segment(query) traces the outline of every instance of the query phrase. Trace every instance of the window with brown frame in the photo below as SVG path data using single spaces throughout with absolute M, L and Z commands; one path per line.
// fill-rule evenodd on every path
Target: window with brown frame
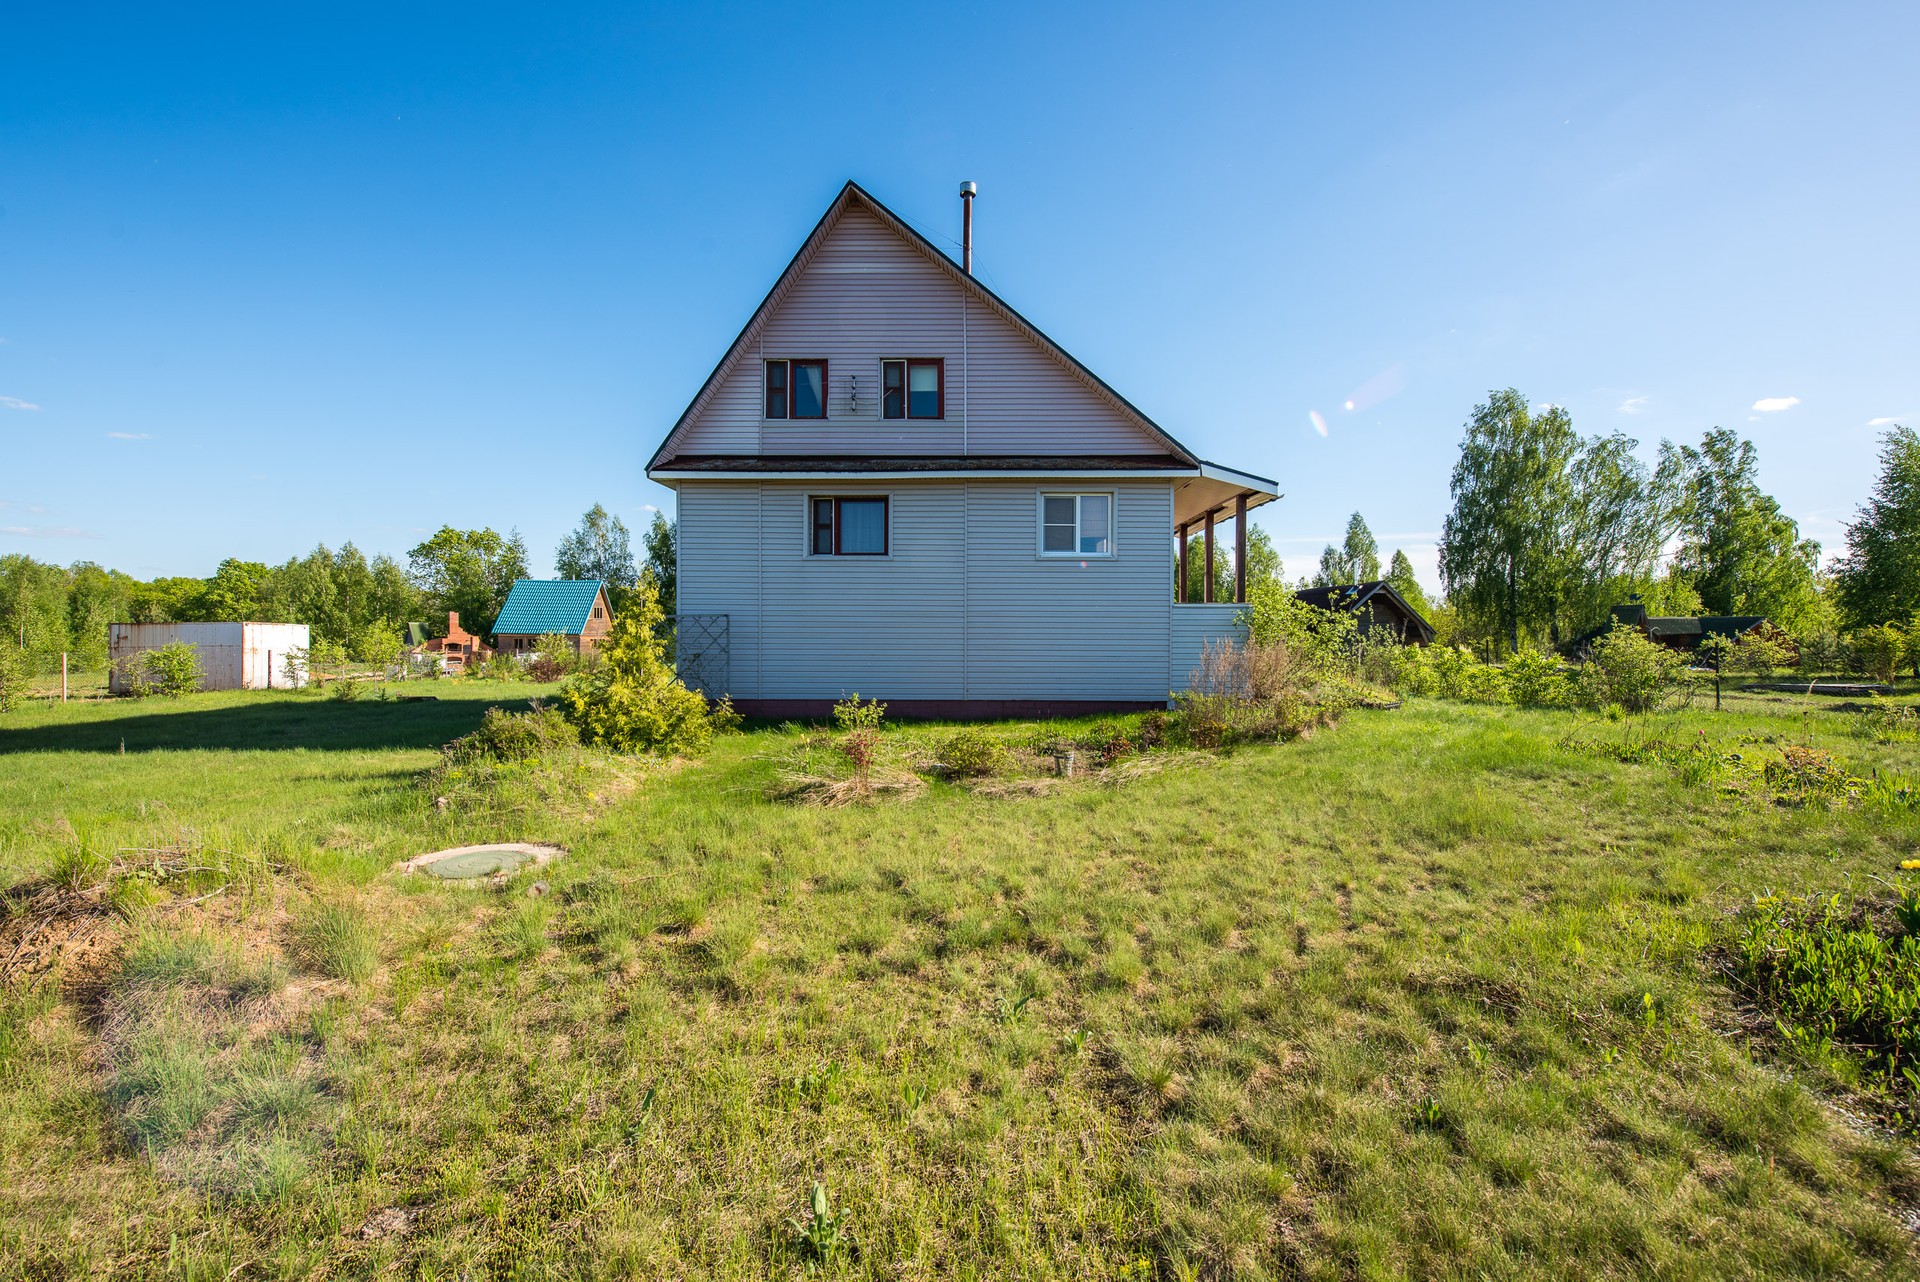
M 768 419 L 823 419 L 827 417 L 827 361 L 821 360 L 771 360 L 764 362 L 764 416 Z
M 849 496 L 845 497 L 813 497 L 810 501 L 810 553 L 816 556 L 885 556 L 889 549 L 889 499 L 885 496 Z
M 882 417 L 888 419 L 939 419 L 944 417 L 944 360 L 939 358 L 884 359 L 882 383 Z

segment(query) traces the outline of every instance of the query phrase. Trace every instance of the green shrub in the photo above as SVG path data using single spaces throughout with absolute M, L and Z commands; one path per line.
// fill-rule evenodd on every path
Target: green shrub
M 543 683 L 555 682 L 572 672 L 578 666 L 572 647 L 564 635 L 557 633 L 545 633 L 537 638 L 535 651 L 525 666 L 525 673 L 532 680 Z
M 955 777 L 978 777 L 991 775 L 1004 768 L 1008 755 L 1005 746 L 986 730 L 970 726 L 946 738 L 940 745 L 937 759 L 948 775 Z
M 24 697 L 30 673 L 30 666 L 26 652 L 10 642 L 0 639 L 0 713 L 9 710 Z
M 1591 645 L 1579 675 L 1580 696 L 1587 707 L 1601 709 L 1617 705 L 1628 713 L 1649 713 L 1680 694 L 1691 693 L 1686 681 L 1686 658 L 1648 639 L 1634 627 L 1617 621 L 1611 630 Z
M 665 659 L 663 643 L 657 633 L 663 617 L 653 587 L 641 584 L 615 623 L 603 649 L 600 669 L 573 677 L 563 688 L 560 696 L 565 714 L 579 729 L 582 739 L 620 751 L 670 754 L 699 752 L 709 744 L 714 724 L 702 695 L 685 687 Z
M 536 703 L 525 713 L 513 713 L 496 706 L 485 710 L 480 728 L 447 744 L 443 752 L 449 760 L 458 763 L 486 760 L 510 761 L 531 759 L 559 750 L 578 746 L 580 739 L 577 729 L 559 710 Z
M 1890 625 L 1883 624 L 1861 629 L 1850 636 L 1847 648 L 1848 669 L 1885 684 L 1891 684 L 1904 656 L 1907 640 L 1901 629 Z
M 1510 659 L 1504 666 L 1504 680 L 1512 702 L 1522 707 L 1555 708 L 1568 706 L 1573 700 L 1573 684 L 1556 657 L 1535 651 L 1524 651 Z
M 155 695 L 176 697 L 198 690 L 204 682 L 204 671 L 200 663 L 196 645 L 189 642 L 178 641 L 144 651 L 121 661 L 121 672 L 127 689 L 136 697 Z

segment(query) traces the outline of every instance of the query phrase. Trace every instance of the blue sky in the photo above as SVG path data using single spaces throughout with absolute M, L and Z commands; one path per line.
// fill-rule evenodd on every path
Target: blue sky
M 1288 497 L 1261 517 L 1296 575 L 1358 507 L 1388 548 L 1405 545 L 1428 581 L 1462 421 L 1491 387 L 1569 406 L 1580 429 L 1693 440 L 1714 424 L 1739 428 L 1759 445 L 1763 480 L 1829 553 L 1870 485 L 1881 420 L 1920 421 L 1920 101 L 1911 88 L 1920 6 L 1888 5 L 1077 6 L 1011 5 L 606 6 L 14 7 L 0 102 L 0 552 L 97 561 L 141 574 L 206 574 L 227 554 L 277 562 L 324 541 L 399 555 L 440 523 L 521 529 L 543 573 L 557 540 L 598 500 L 637 527 L 672 496 L 643 479 L 643 463 L 843 180 L 852 176 L 939 241 L 958 236 L 958 180 L 978 181 L 976 269 L 991 286 L 1206 457 L 1278 478 Z

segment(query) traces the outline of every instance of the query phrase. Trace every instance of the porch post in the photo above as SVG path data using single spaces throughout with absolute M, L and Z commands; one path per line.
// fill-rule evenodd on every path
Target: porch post
M 1244 491 L 1236 496 L 1235 507 L 1236 533 L 1235 568 L 1235 602 L 1244 605 L 1247 599 L 1246 563 L 1247 551 L 1246 496 Z
M 1218 509 L 1208 510 L 1205 516 L 1205 543 L 1203 595 L 1203 601 L 1211 604 L 1214 600 L 1215 527 L 1215 516 Z
M 1183 522 L 1177 526 L 1178 546 L 1178 557 L 1176 565 L 1175 586 L 1175 602 L 1185 603 L 1186 598 L 1187 563 L 1189 543 L 1188 535 L 1189 525 Z

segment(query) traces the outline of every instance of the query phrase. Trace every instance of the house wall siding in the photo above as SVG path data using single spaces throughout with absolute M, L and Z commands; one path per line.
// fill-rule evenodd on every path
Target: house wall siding
M 943 479 L 905 482 L 683 482 L 679 488 L 679 610 L 689 614 L 727 614 L 730 622 L 729 691 L 739 700 L 835 699 L 853 692 L 888 700 L 1076 700 L 1153 703 L 1167 698 L 1171 637 L 1171 482 L 1163 480 L 1045 484 L 1033 481 Z M 1116 493 L 1116 557 L 1059 560 L 1038 556 L 1038 496 L 1045 489 Z M 889 494 L 891 552 L 883 559 L 807 556 L 807 495 Z
M 740 360 L 698 414 L 677 434 L 674 454 L 1014 454 L 1035 452 L 1038 442 L 1054 454 L 1159 454 L 1166 448 L 1095 390 L 862 208 L 850 207 L 835 224 L 764 324 L 748 356 Z M 939 421 L 880 418 L 880 362 L 887 357 L 941 357 L 946 361 L 945 417 Z M 826 358 L 830 395 L 826 420 L 763 420 L 762 359 Z
M 1230 603 L 1185 603 L 1173 606 L 1171 612 L 1171 661 L 1168 677 L 1169 689 L 1180 693 L 1190 688 L 1192 675 L 1200 665 L 1206 643 L 1230 639 L 1243 644 L 1247 639 L 1247 627 L 1236 621 L 1246 607 Z

